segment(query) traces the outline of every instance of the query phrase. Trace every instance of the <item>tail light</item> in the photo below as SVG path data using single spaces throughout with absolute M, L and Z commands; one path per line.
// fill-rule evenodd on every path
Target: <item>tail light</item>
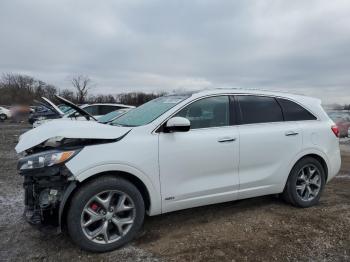
M 339 129 L 337 125 L 333 125 L 331 128 L 333 132 L 336 137 L 339 137 L 340 133 Z

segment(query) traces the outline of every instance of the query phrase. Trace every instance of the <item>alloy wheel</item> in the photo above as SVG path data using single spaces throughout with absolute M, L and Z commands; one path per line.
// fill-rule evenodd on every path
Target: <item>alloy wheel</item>
M 311 164 L 306 164 L 298 173 L 298 174 L 296 182 L 296 188 L 297 194 L 300 199 L 304 201 L 311 201 L 316 198 L 320 191 L 321 187 L 321 175 L 319 170 L 315 165 Z
M 90 199 L 85 206 L 81 215 L 81 227 L 86 237 L 91 241 L 101 244 L 109 244 L 114 242 L 126 235 L 134 223 L 136 212 L 135 205 L 132 199 L 126 193 L 115 190 L 109 190 L 97 194 Z

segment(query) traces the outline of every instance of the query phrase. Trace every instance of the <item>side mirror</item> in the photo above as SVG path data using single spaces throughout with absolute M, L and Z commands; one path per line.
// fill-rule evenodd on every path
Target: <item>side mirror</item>
M 166 122 L 164 129 L 165 132 L 186 132 L 190 130 L 190 122 L 187 118 L 181 117 L 173 117 Z

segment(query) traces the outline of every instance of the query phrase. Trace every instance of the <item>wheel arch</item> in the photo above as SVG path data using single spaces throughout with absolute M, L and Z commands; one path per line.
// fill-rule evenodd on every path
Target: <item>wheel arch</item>
M 79 183 L 78 187 L 91 181 L 99 178 L 103 176 L 114 176 L 122 178 L 130 182 L 135 185 L 140 192 L 145 202 L 146 211 L 150 208 L 151 201 L 149 192 L 146 186 L 142 180 L 136 176 L 127 172 L 123 171 L 117 171 L 113 170 L 111 171 L 105 171 L 94 175 L 89 177 L 83 181 Z
M 295 165 L 301 160 L 308 157 L 311 157 L 319 161 L 323 168 L 325 173 L 325 179 L 326 183 L 328 181 L 329 167 L 328 160 L 326 156 L 321 152 L 315 151 L 305 151 L 297 156 L 292 163 L 289 168 L 288 176 L 287 177 L 285 181 L 284 185 L 286 185 L 290 173 Z
M 157 207 L 157 201 L 153 201 L 154 197 L 147 186 L 146 183 L 137 176 L 128 172 L 115 170 L 108 170 L 110 171 L 105 171 L 94 174 L 81 181 L 76 181 L 70 184 L 66 191 L 67 195 L 64 195 L 61 202 L 59 210 L 59 224 L 61 231 L 66 225 L 66 219 L 68 210 L 72 199 L 75 193 L 84 185 L 89 182 L 97 179 L 103 176 L 115 176 L 120 177 L 130 182 L 135 185 L 141 194 L 145 204 L 146 212 L 151 215 L 155 215 L 161 213 L 160 207 Z
M 317 160 L 322 166 L 324 170 L 325 174 L 326 178 L 325 176 L 325 181 L 329 180 L 328 179 L 328 166 L 324 158 L 317 154 L 310 154 L 306 155 L 300 159 L 299 160 L 299 161 L 304 158 L 309 157 L 311 157 Z

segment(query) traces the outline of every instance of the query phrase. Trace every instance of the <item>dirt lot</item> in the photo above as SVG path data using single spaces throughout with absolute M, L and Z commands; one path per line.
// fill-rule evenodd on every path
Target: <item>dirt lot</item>
M 318 206 L 307 209 L 300 209 L 289 206 L 273 196 L 262 197 L 181 211 L 159 216 L 146 218 L 144 228 L 139 237 L 129 245 L 119 250 L 104 254 L 93 254 L 82 251 L 71 243 L 67 235 L 60 235 L 44 234 L 26 224 L 21 217 L 23 208 L 22 179 L 16 173 L 16 156 L 14 149 L 18 135 L 24 132 L 27 127 L 23 125 L 4 123 L 0 123 L 0 205 L 1 209 L 0 222 L 0 261 L 37 260 L 41 261 L 64 260 L 86 261 L 90 260 L 105 261 L 229 261 L 248 261 L 287 260 L 318 261 L 322 260 L 337 261 L 350 260 L 350 141 L 342 141 L 341 147 L 342 151 L 343 165 L 340 174 L 332 181 L 328 185 Z

